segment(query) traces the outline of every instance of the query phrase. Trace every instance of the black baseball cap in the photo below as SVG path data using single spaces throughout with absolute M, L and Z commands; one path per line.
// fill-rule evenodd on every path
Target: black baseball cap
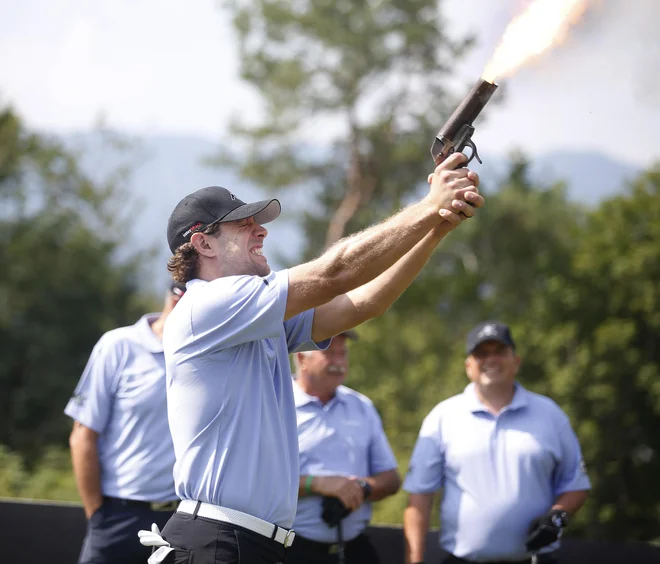
M 497 341 L 510 347 L 515 350 L 515 344 L 508 326 L 498 321 L 484 321 L 475 326 L 468 334 L 466 341 L 466 354 L 469 355 L 481 344 L 488 341 Z
M 183 198 L 174 209 L 168 221 L 167 232 L 168 242 L 171 252 L 175 253 L 177 248 L 189 241 L 192 234 L 209 226 L 214 223 L 234 221 L 254 217 L 257 223 L 262 224 L 272 221 L 280 215 L 281 209 L 280 202 L 276 199 L 271 199 L 250 203 L 243 202 L 227 189 L 219 186 L 210 186 L 199 190 Z

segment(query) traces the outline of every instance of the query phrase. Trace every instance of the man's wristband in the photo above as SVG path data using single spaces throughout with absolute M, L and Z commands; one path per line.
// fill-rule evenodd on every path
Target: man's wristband
M 312 493 L 312 484 L 314 477 L 313 475 L 307 475 L 305 482 L 305 488 L 304 490 L 306 495 L 311 495 Z

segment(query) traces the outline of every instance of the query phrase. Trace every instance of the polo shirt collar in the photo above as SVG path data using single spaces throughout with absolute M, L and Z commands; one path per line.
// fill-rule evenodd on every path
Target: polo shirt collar
M 527 407 L 529 403 L 529 392 L 520 384 L 517 381 L 515 384 L 515 391 L 514 396 L 512 400 L 508 407 L 509 410 L 515 410 Z
M 515 389 L 513 399 L 509 405 L 504 408 L 505 410 L 510 411 L 527 407 L 529 402 L 528 397 L 529 392 L 519 383 L 516 381 L 514 385 Z M 470 383 L 465 389 L 463 393 L 469 410 L 474 413 L 479 412 L 488 412 L 487 409 L 479 399 L 477 395 L 474 383 Z
M 163 347 L 162 342 L 151 329 L 151 324 L 162 314 L 158 313 L 150 313 L 141 317 L 134 325 L 136 332 L 137 342 L 148 351 L 152 353 L 163 353 Z

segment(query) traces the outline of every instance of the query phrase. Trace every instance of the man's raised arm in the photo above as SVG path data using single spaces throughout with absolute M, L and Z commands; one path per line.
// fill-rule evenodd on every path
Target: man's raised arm
M 416 245 L 430 230 L 444 221 L 456 225 L 462 221 L 457 212 L 470 213 L 471 208 L 465 200 L 468 193 L 476 191 L 477 176 L 466 168 L 455 168 L 467 159 L 463 154 L 456 153 L 434 170 L 429 193 L 422 201 L 412 205 L 386 220 L 359 233 L 340 240 L 317 259 L 290 269 L 289 274 L 289 286 L 285 320 L 307 310 L 321 305 L 372 280 L 389 268 Z
M 382 315 L 416 278 L 441 240 L 456 226 L 450 222 L 443 222 L 431 230 L 418 244 L 391 267 L 373 280 L 345 294 L 338 296 L 328 303 L 316 308 L 311 337 L 316 341 L 320 341 L 352 328 L 369 319 Z M 476 191 L 465 194 L 466 200 L 479 208 L 485 200 Z M 463 212 L 470 218 L 475 210 L 471 207 Z

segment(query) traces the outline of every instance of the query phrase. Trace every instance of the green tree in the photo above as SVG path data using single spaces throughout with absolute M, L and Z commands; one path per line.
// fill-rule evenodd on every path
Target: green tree
M 0 443 L 26 456 L 28 461 L 36 459 L 46 445 L 65 445 L 70 423 L 62 411 L 75 386 L 95 342 L 105 330 L 133 322 L 145 310 L 145 302 L 138 294 L 141 255 L 131 254 L 122 260 L 118 256 L 120 234 L 124 232 L 120 221 L 123 198 L 120 189 L 123 172 L 102 181 L 93 181 L 81 170 L 76 157 L 54 138 L 28 131 L 12 109 L 5 108 L 0 111 L 0 269 L 0 355 Z
M 243 176 L 267 188 L 305 186 L 305 200 L 310 203 L 312 191 L 318 198 L 302 212 L 308 242 L 307 257 L 346 234 L 384 217 L 405 203 L 408 194 L 434 167 L 428 151 L 434 136 L 454 106 L 454 99 L 445 91 L 450 69 L 470 41 L 452 41 L 446 32 L 438 4 L 435 0 L 401 0 L 389 2 L 342 0 L 259 0 L 254 2 L 226 1 L 239 35 L 242 78 L 257 88 L 264 102 L 265 116 L 256 123 L 234 123 L 234 135 L 245 143 L 245 158 L 226 154 L 219 160 L 239 165 Z M 323 134 L 329 123 L 340 124 L 343 130 L 333 141 Z M 311 133 L 317 145 L 304 147 L 300 140 Z
M 0 497 L 6 497 L 55 500 L 62 501 L 78 501 L 79 498 L 71 465 L 71 458 L 68 449 L 57 447 L 47 447 L 39 457 L 39 464 L 27 470 L 23 456 L 17 452 L 11 452 L 4 446 L 0 445 Z
M 589 504 L 579 518 L 589 534 L 598 538 L 648 540 L 657 539 L 660 516 L 660 401 L 660 350 L 657 345 L 660 333 L 660 166 L 641 175 L 626 194 L 606 201 L 590 215 L 581 237 L 576 240 L 570 273 L 550 280 L 537 320 L 543 327 L 532 339 L 533 354 L 541 359 L 539 384 L 567 410 L 577 428 L 594 488 Z

